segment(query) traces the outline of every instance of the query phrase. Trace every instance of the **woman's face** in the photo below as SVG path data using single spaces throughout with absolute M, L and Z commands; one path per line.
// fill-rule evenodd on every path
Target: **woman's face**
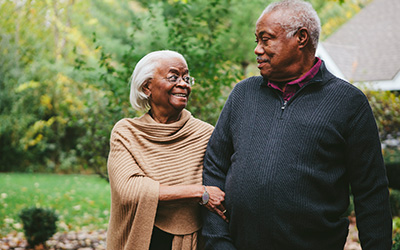
M 174 115 L 178 114 L 186 107 L 191 91 L 191 86 L 183 80 L 189 76 L 188 68 L 185 62 L 179 58 L 173 58 L 169 59 L 161 59 L 160 65 L 156 70 L 153 78 L 144 86 L 144 91 L 150 98 L 150 105 L 153 113 L 160 113 L 166 115 Z

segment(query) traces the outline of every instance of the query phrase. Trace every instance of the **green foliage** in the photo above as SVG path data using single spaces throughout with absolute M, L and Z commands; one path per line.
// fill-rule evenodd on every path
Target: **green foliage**
M 400 235 L 400 217 L 393 217 L 393 231 L 394 235 Z
M 215 124 L 224 103 L 233 84 L 236 83 L 240 75 L 239 68 L 234 65 L 222 52 L 224 48 L 222 43 L 218 42 L 218 39 L 226 34 L 227 30 L 224 24 L 228 22 L 230 1 L 199 1 L 190 1 L 187 5 L 180 2 L 174 3 L 165 8 L 169 12 L 165 12 L 165 18 L 169 33 L 169 47 L 174 50 L 179 51 L 184 55 L 188 62 L 191 73 L 197 80 L 191 98 L 188 108 L 194 116 L 213 124 Z M 186 19 L 186 23 L 181 21 Z
M 383 154 L 384 158 L 386 164 L 393 165 L 400 165 L 400 150 L 398 147 L 394 147 L 386 146 L 387 147 L 383 150 Z
M 391 190 L 390 191 L 390 201 L 392 216 L 400 216 L 400 191 L 398 190 L 393 189 Z
M 390 135 L 394 136 L 400 132 L 400 98 L 398 94 L 394 92 L 386 91 L 370 91 L 366 90 L 365 93 L 369 100 L 375 116 L 379 129 L 381 133 L 381 138 L 386 139 Z
M 392 250 L 400 250 L 400 233 L 399 233 L 395 235 L 393 239 L 393 241 Z
M 80 49 L 87 48 L 84 39 L 76 40 L 79 35 L 71 25 L 71 7 L 78 9 L 83 5 L 66 1 L 62 3 L 58 1 L 26 1 L 22 3 L 14 1 L 1 1 L 0 8 L 1 15 L 0 24 L 1 61 L 0 66 L 0 117 L 2 121 L 0 125 L 0 136 L 1 140 L 0 149 L 0 171 L 44 171 L 57 171 L 60 165 L 65 163 L 64 159 L 74 157 L 70 153 L 75 143 L 76 137 L 70 135 L 75 131 L 76 125 L 70 117 L 76 117 L 82 107 L 77 82 L 68 76 L 72 67 L 67 65 L 73 61 L 69 51 L 74 47 Z M 76 166 L 73 164 L 67 167 Z
M 194 116 L 212 124 L 216 123 L 221 109 L 232 87 L 244 77 L 259 74 L 255 64 L 254 45 L 254 28 L 257 18 L 270 1 L 255 0 L 244 2 L 236 0 L 194 0 L 104 1 L 100 0 L 82 1 L 0 1 L 0 82 L 0 171 L 76 173 L 97 173 L 103 176 L 106 172 L 106 160 L 109 148 L 109 135 L 114 124 L 122 118 L 142 115 L 132 110 L 129 103 L 129 78 L 138 60 L 151 51 L 163 49 L 175 50 L 184 55 L 188 62 L 191 73 L 196 79 L 188 106 Z M 342 14 L 348 11 L 355 13 L 366 0 L 346 1 L 342 4 L 336 1 L 310 0 L 320 14 L 323 25 L 337 18 L 347 20 L 350 16 Z M 333 3 L 336 12 L 328 11 Z M 332 21 L 331 26 L 335 27 L 336 23 Z
M 240 67 L 236 66 L 224 53 L 225 46 L 220 41 L 222 36 L 227 36 L 226 25 L 229 21 L 230 1 L 226 0 L 200 1 L 200 0 L 186 2 L 176 1 L 150 2 L 145 5 L 147 9 L 137 12 L 125 11 L 119 18 L 119 22 L 126 23 L 125 17 L 129 16 L 132 20 L 131 25 L 121 32 L 127 35 L 122 41 L 118 34 L 108 36 L 108 39 L 119 40 L 125 50 L 122 51 L 104 44 L 109 43 L 96 33 L 96 43 L 101 52 L 101 56 L 98 67 L 106 69 L 107 73 L 94 81 L 103 83 L 103 87 L 112 88 L 115 97 L 120 99 L 118 106 L 124 108 L 129 108 L 128 97 L 129 87 L 127 83 L 137 61 L 151 51 L 165 49 L 175 50 L 183 54 L 187 60 L 191 71 L 191 75 L 197 79 L 188 108 L 196 117 L 215 124 L 223 104 L 232 86 L 240 77 Z
M 57 229 L 56 222 L 58 219 L 58 217 L 54 210 L 44 208 L 36 207 L 29 207 L 31 208 L 26 208 L 21 211 L 19 215 L 23 223 L 24 230 L 25 236 L 27 240 L 30 247 L 33 248 L 41 244 L 44 246 L 46 241 L 55 233 Z
M 26 207 L 36 206 L 53 208 L 59 216 L 58 227 L 59 232 L 77 231 L 84 230 L 88 231 L 97 230 L 106 230 L 109 221 L 110 197 L 110 187 L 108 183 L 96 175 L 66 175 L 44 174 L 36 174 L 0 173 L 0 238 L 5 236 L 12 231 L 22 232 L 22 226 L 18 215 L 19 211 Z
M 310 0 L 317 12 L 321 20 L 321 24 L 322 28 L 321 33 L 321 40 L 325 39 L 335 32 L 338 28 L 350 19 L 369 3 L 372 1 L 370 0 L 350 0 L 352 1 L 338 0 L 325 1 L 317 0 Z

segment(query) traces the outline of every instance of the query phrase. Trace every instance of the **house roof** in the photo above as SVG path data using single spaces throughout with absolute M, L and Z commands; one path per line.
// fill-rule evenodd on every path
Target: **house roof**
M 342 75 L 341 77 L 353 82 L 385 82 L 390 81 L 400 88 L 399 80 L 400 70 L 400 0 L 374 0 L 323 42 L 322 43 L 322 48 L 328 55 Z

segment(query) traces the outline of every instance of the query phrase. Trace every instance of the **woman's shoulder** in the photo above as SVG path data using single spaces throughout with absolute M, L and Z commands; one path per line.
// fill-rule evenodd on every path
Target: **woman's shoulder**
M 192 117 L 194 118 L 193 119 L 194 123 L 198 125 L 200 127 L 202 127 L 206 129 L 207 130 L 208 130 L 212 131 L 214 128 L 214 126 L 210 124 L 209 123 L 204 121 L 197 118 Z
M 136 119 L 134 118 L 123 118 L 121 119 L 115 123 L 114 127 L 123 127 L 128 125 L 131 124 L 133 119 Z
M 214 130 L 214 126 L 213 126 L 207 122 L 201 120 L 197 118 L 192 117 L 190 120 L 190 123 L 188 123 L 187 130 L 191 136 L 207 143 L 210 137 Z
M 193 132 L 198 132 L 202 133 L 211 134 L 214 129 L 214 126 L 207 122 L 193 116 L 190 112 L 185 110 L 187 112 L 190 114 L 190 120 L 189 118 L 190 123 L 189 123 L 190 125 L 191 126 L 187 127 L 193 129 Z
M 132 127 L 134 123 L 138 118 L 123 118 L 121 119 L 115 123 L 112 130 L 113 132 L 118 131 L 122 131 L 128 129 Z

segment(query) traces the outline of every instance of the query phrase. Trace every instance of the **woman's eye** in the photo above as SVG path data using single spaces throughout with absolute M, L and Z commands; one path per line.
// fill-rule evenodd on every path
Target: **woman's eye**
M 168 80 L 172 82 L 176 82 L 177 81 L 179 77 L 177 75 L 173 75 L 169 77 L 168 76 Z

